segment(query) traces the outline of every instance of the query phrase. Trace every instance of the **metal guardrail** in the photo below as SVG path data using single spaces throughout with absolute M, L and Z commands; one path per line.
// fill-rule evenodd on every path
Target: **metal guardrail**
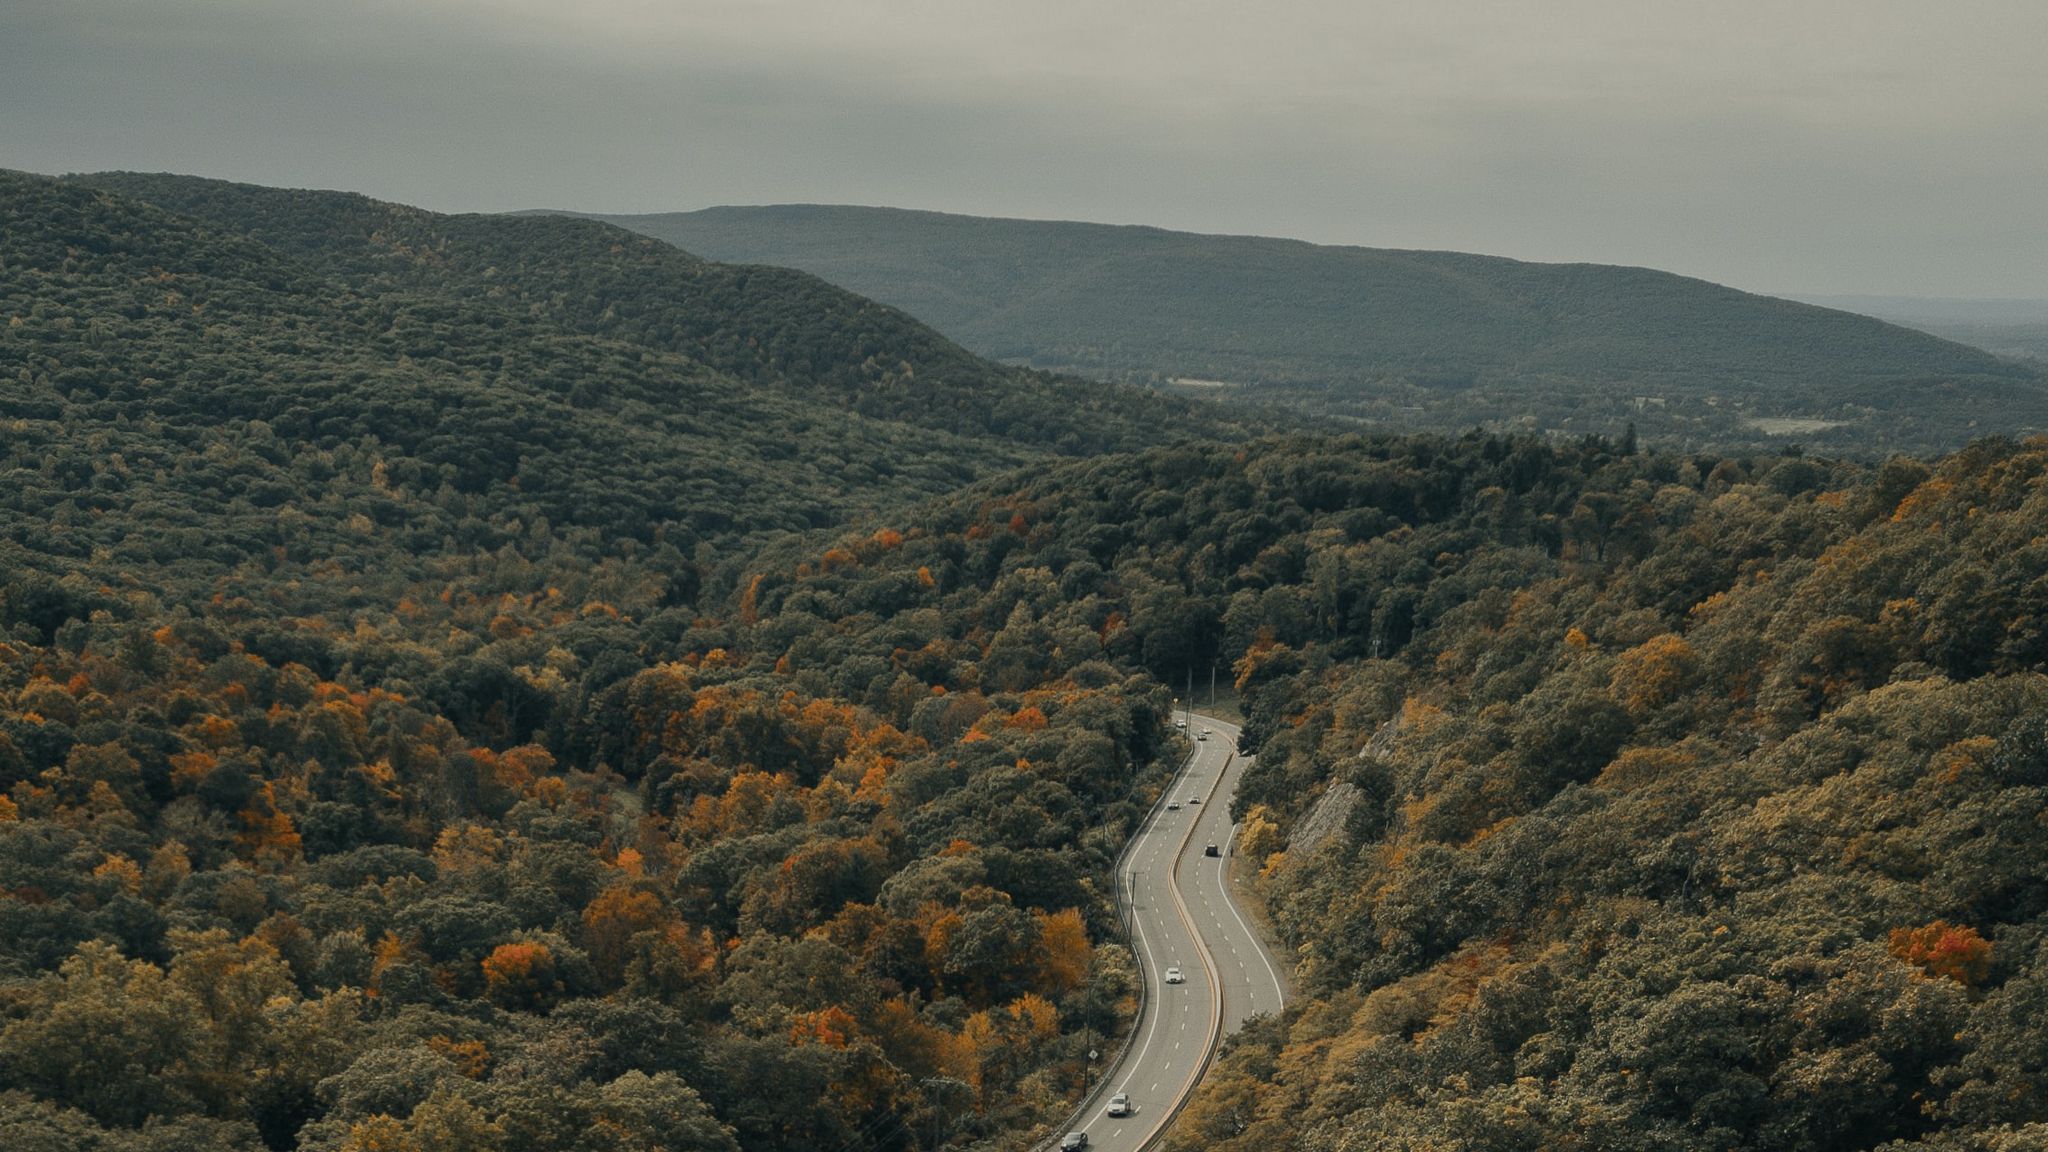
M 1045 1152 L 1056 1147 L 1063 1136 L 1100 1105 L 1111 1080 L 1108 1073 L 1128 1049 L 1137 1031 L 1135 1023 L 1143 1018 L 1145 1007 L 1152 999 L 1152 981 L 1149 967 L 1136 952 L 1134 873 L 1127 872 L 1127 863 L 1142 837 L 1144 830 L 1152 826 L 1175 791 L 1176 786 L 1198 757 L 1199 752 L 1190 736 L 1187 757 L 1166 783 L 1154 803 L 1141 819 L 1137 830 L 1127 840 L 1113 863 L 1113 895 L 1126 942 L 1131 942 L 1139 979 L 1139 1010 L 1132 1029 L 1103 1063 L 1105 1074 L 1084 1095 L 1082 1099 L 1052 1134 L 1029 1146 L 1030 1152 Z

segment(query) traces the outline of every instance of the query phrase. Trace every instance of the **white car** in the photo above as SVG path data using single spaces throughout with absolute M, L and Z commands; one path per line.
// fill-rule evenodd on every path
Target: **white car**
M 1111 1097 L 1105 1110 L 1105 1114 L 1111 1117 L 1122 1117 L 1130 1115 L 1131 1109 L 1128 1093 L 1116 1093 Z
M 1186 730 L 1188 726 L 1188 722 L 1184 719 L 1177 719 L 1173 722 L 1177 730 Z
M 1164 982 L 1173 986 L 1184 983 L 1184 977 L 1181 969 L 1177 966 L 1170 966 L 1165 969 L 1164 976 Z
M 1206 729 L 1202 729 L 1198 734 L 1196 738 L 1201 741 L 1205 741 L 1209 738 L 1210 730 Z

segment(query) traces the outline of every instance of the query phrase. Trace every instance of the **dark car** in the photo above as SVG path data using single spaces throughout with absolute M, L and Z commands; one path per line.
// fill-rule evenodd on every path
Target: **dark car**
M 1220 857 L 1221 853 L 1218 845 L 1214 844 L 1207 844 L 1204 850 L 1205 857 Z
M 1065 1135 L 1059 1146 L 1061 1152 L 1078 1152 L 1089 1147 L 1089 1140 L 1086 1132 L 1070 1132 Z

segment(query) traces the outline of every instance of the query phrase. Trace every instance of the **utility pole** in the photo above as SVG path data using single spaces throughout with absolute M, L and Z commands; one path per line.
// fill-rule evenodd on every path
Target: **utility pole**
M 1216 663 L 1212 658 L 1211 669 L 1211 679 L 1209 699 L 1209 704 L 1213 710 L 1216 704 Z
M 943 1076 L 927 1077 L 919 1082 L 922 1086 L 933 1091 L 935 1098 L 940 1087 L 965 1089 L 972 1096 L 972 1086 L 955 1078 Z M 940 1127 L 941 1113 L 937 1105 L 933 1102 L 930 1144 L 926 1147 L 934 1149 L 940 1147 L 941 1133 Z M 951 1135 L 952 1124 L 948 1121 L 944 1135 Z
M 1096 1079 L 1096 1061 L 1098 1057 L 1098 1051 L 1093 1033 L 1093 1021 L 1095 1009 L 1099 999 L 1092 974 L 1087 994 L 1084 999 L 1085 1025 L 1086 1058 L 1083 1099 L 1094 1090 Z
M 1193 725 L 1192 712 L 1192 665 L 1187 666 L 1187 689 L 1184 698 L 1184 717 L 1191 730 Z

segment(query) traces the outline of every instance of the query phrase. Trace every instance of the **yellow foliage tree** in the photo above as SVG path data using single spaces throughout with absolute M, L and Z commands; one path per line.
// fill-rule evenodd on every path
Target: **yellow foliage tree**
M 433 854 L 436 865 L 443 873 L 453 875 L 472 875 L 496 866 L 503 846 L 502 837 L 488 827 L 466 822 L 446 827 L 437 838 Z
M 1037 956 L 1039 986 L 1057 995 L 1077 989 L 1086 983 L 1093 959 L 1093 949 L 1078 909 L 1070 908 L 1054 913 L 1038 913 L 1039 945 Z
M 583 912 L 585 944 L 596 967 L 609 981 L 618 982 L 631 955 L 631 941 L 637 934 L 664 926 L 671 919 L 668 909 L 655 893 L 629 884 L 621 884 L 607 889 L 598 895 Z
M 1621 653 L 1611 674 L 1611 689 L 1619 701 L 1632 713 L 1640 715 L 1675 700 L 1693 676 L 1698 664 L 1698 655 L 1688 642 L 1677 634 L 1665 633 Z
M 1059 1013 L 1057 1008 L 1047 999 L 1035 993 L 1026 993 L 1008 1006 L 1008 1011 L 1024 1036 L 1034 1044 L 1042 1043 L 1057 1036 L 1059 1029 Z
M 1284 845 L 1279 826 L 1273 819 L 1264 805 L 1254 805 L 1246 815 L 1240 834 L 1239 851 L 1256 859 L 1261 859 L 1280 850 Z

